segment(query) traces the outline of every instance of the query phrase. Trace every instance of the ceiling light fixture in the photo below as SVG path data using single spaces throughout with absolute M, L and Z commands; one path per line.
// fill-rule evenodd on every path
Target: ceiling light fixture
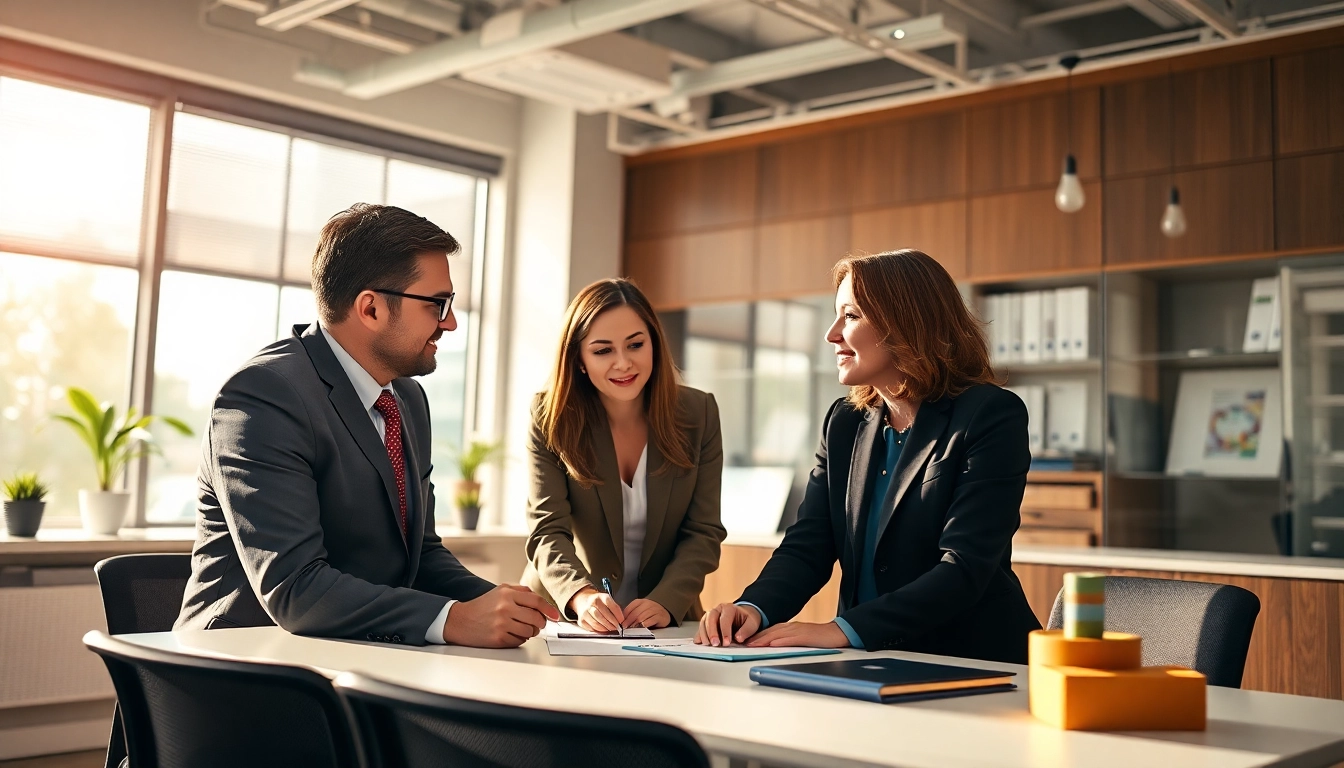
M 906 34 L 905 30 L 902 27 L 897 29 L 892 32 L 892 37 L 899 40 L 905 38 Z
M 1055 195 L 1055 205 L 1061 212 L 1075 213 L 1085 205 L 1085 195 L 1077 174 L 1076 160 L 1071 150 L 1072 142 L 1072 114 L 1071 81 L 1072 71 L 1081 60 L 1077 55 L 1069 55 L 1061 58 L 1059 62 L 1067 71 L 1066 80 L 1066 146 L 1068 150 L 1065 158 L 1064 167 Z

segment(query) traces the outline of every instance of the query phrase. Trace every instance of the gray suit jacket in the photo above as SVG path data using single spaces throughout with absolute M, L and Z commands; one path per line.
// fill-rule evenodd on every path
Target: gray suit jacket
M 445 548 L 435 532 L 429 411 L 424 391 L 414 379 L 400 378 L 391 383 L 402 415 L 409 546 L 400 533 L 395 479 L 387 451 L 344 370 L 315 325 L 295 327 L 295 335 L 265 348 L 225 383 L 214 403 L 200 467 L 196 542 L 192 557 L 192 572 L 175 629 L 276 625 L 297 634 L 424 645 L 426 632 L 449 598 L 469 601 L 495 586 L 471 573 Z

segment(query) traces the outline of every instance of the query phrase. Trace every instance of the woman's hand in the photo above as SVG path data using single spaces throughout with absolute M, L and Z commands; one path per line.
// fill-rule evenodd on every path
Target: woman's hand
M 639 598 L 630 602 L 625 608 L 626 627 L 644 627 L 650 629 L 660 628 L 669 626 L 672 622 L 669 612 L 661 604 L 646 598 Z
M 801 622 L 787 622 L 771 626 L 750 639 L 746 644 L 751 647 L 796 647 L 841 648 L 850 646 L 848 638 L 834 621 L 823 623 Z
M 571 598 L 569 606 L 577 617 L 579 626 L 584 629 L 597 632 L 617 632 L 625 621 L 625 615 L 616 600 L 609 594 L 589 586 L 582 589 Z
M 760 614 L 756 609 L 731 603 L 723 603 L 711 609 L 702 617 L 694 641 L 697 645 L 726 646 L 735 643 L 743 643 L 757 632 L 762 623 Z

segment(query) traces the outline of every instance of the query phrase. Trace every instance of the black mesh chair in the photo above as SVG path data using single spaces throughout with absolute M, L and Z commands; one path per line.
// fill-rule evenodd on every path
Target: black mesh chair
M 343 708 L 328 680 L 317 672 L 295 667 L 197 657 L 141 647 L 94 631 L 84 635 L 85 645 L 102 657 L 114 684 L 120 704 L 130 762 L 136 768 L 294 768 L 357 768 L 359 763 L 354 740 Z
M 1142 637 L 1142 655 L 1144 665 L 1176 665 L 1191 668 L 1205 675 L 1210 685 L 1239 688 L 1260 603 L 1255 593 L 1232 585 L 1139 577 L 1107 576 L 1105 586 L 1105 629 L 1136 634 Z M 1049 629 L 1062 629 L 1064 593 L 1061 589 L 1053 606 L 1048 624 Z
M 102 560 L 94 568 L 104 607 L 108 630 L 111 635 L 150 632 L 170 631 L 179 613 L 186 585 L 191 573 L 191 555 L 171 553 L 121 555 Z M 114 715 L 105 767 L 110 768 L 125 765 L 126 751 L 119 706 Z
M 524 708 L 417 691 L 345 672 L 332 683 L 350 714 L 368 768 L 556 768 L 578 764 L 588 768 L 709 768 L 708 756 L 691 735 L 674 726 L 648 721 Z

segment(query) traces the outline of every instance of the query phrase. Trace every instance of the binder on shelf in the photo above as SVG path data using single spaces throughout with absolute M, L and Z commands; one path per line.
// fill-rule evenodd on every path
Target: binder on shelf
M 1046 413 L 1046 437 L 1045 446 L 1047 450 L 1074 453 L 1085 450 L 1087 425 L 1087 383 L 1082 381 L 1053 381 L 1046 385 L 1045 399 Z
M 1274 301 L 1272 309 L 1270 330 L 1267 347 L 1267 351 L 1274 352 L 1280 351 L 1282 346 L 1281 330 L 1283 309 L 1281 305 L 1281 297 L 1277 278 L 1276 276 L 1273 294 Z
M 1062 290 L 1061 305 L 1060 311 L 1063 315 L 1066 306 L 1068 315 L 1067 356 L 1060 359 L 1077 360 L 1087 360 L 1091 355 L 1095 330 L 1091 321 L 1095 306 L 1095 291 L 1086 285 Z
M 1071 344 L 1072 326 L 1072 298 L 1071 289 L 1060 288 L 1053 291 L 1056 306 L 1054 343 L 1056 359 L 1060 361 L 1072 360 Z
M 1040 324 L 1041 362 L 1054 362 L 1057 358 L 1057 333 L 1056 329 L 1057 317 L 1057 292 L 1052 290 L 1040 291 L 1041 301 L 1041 320 Z
M 1278 277 L 1255 279 L 1252 288 L 1243 343 L 1243 353 L 1269 352 L 1269 342 L 1277 307 Z
M 1035 456 L 1043 452 L 1045 448 L 1046 413 L 1045 408 L 1045 387 L 1041 385 L 1020 385 L 1005 388 L 1019 396 L 1023 401 L 1027 409 L 1029 421 L 1028 428 L 1030 454 Z
M 1005 331 L 1007 322 L 1004 295 L 1000 294 L 984 296 L 985 314 L 985 319 L 989 326 L 989 337 L 991 360 L 993 364 L 998 365 L 1006 362 L 1008 338 Z
M 1022 307 L 1023 309 L 1022 293 L 1011 293 L 1004 296 L 1007 307 L 1007 317 L 1006 330 L 1008 337 L 1006 362 L 1013 363 L 1023 363 Z
M 1022 363 L 1035 364 L 1042 362 L 1041 341 L 1042 291 L 1032 291 L 1021 294 L 1022 308 Z

